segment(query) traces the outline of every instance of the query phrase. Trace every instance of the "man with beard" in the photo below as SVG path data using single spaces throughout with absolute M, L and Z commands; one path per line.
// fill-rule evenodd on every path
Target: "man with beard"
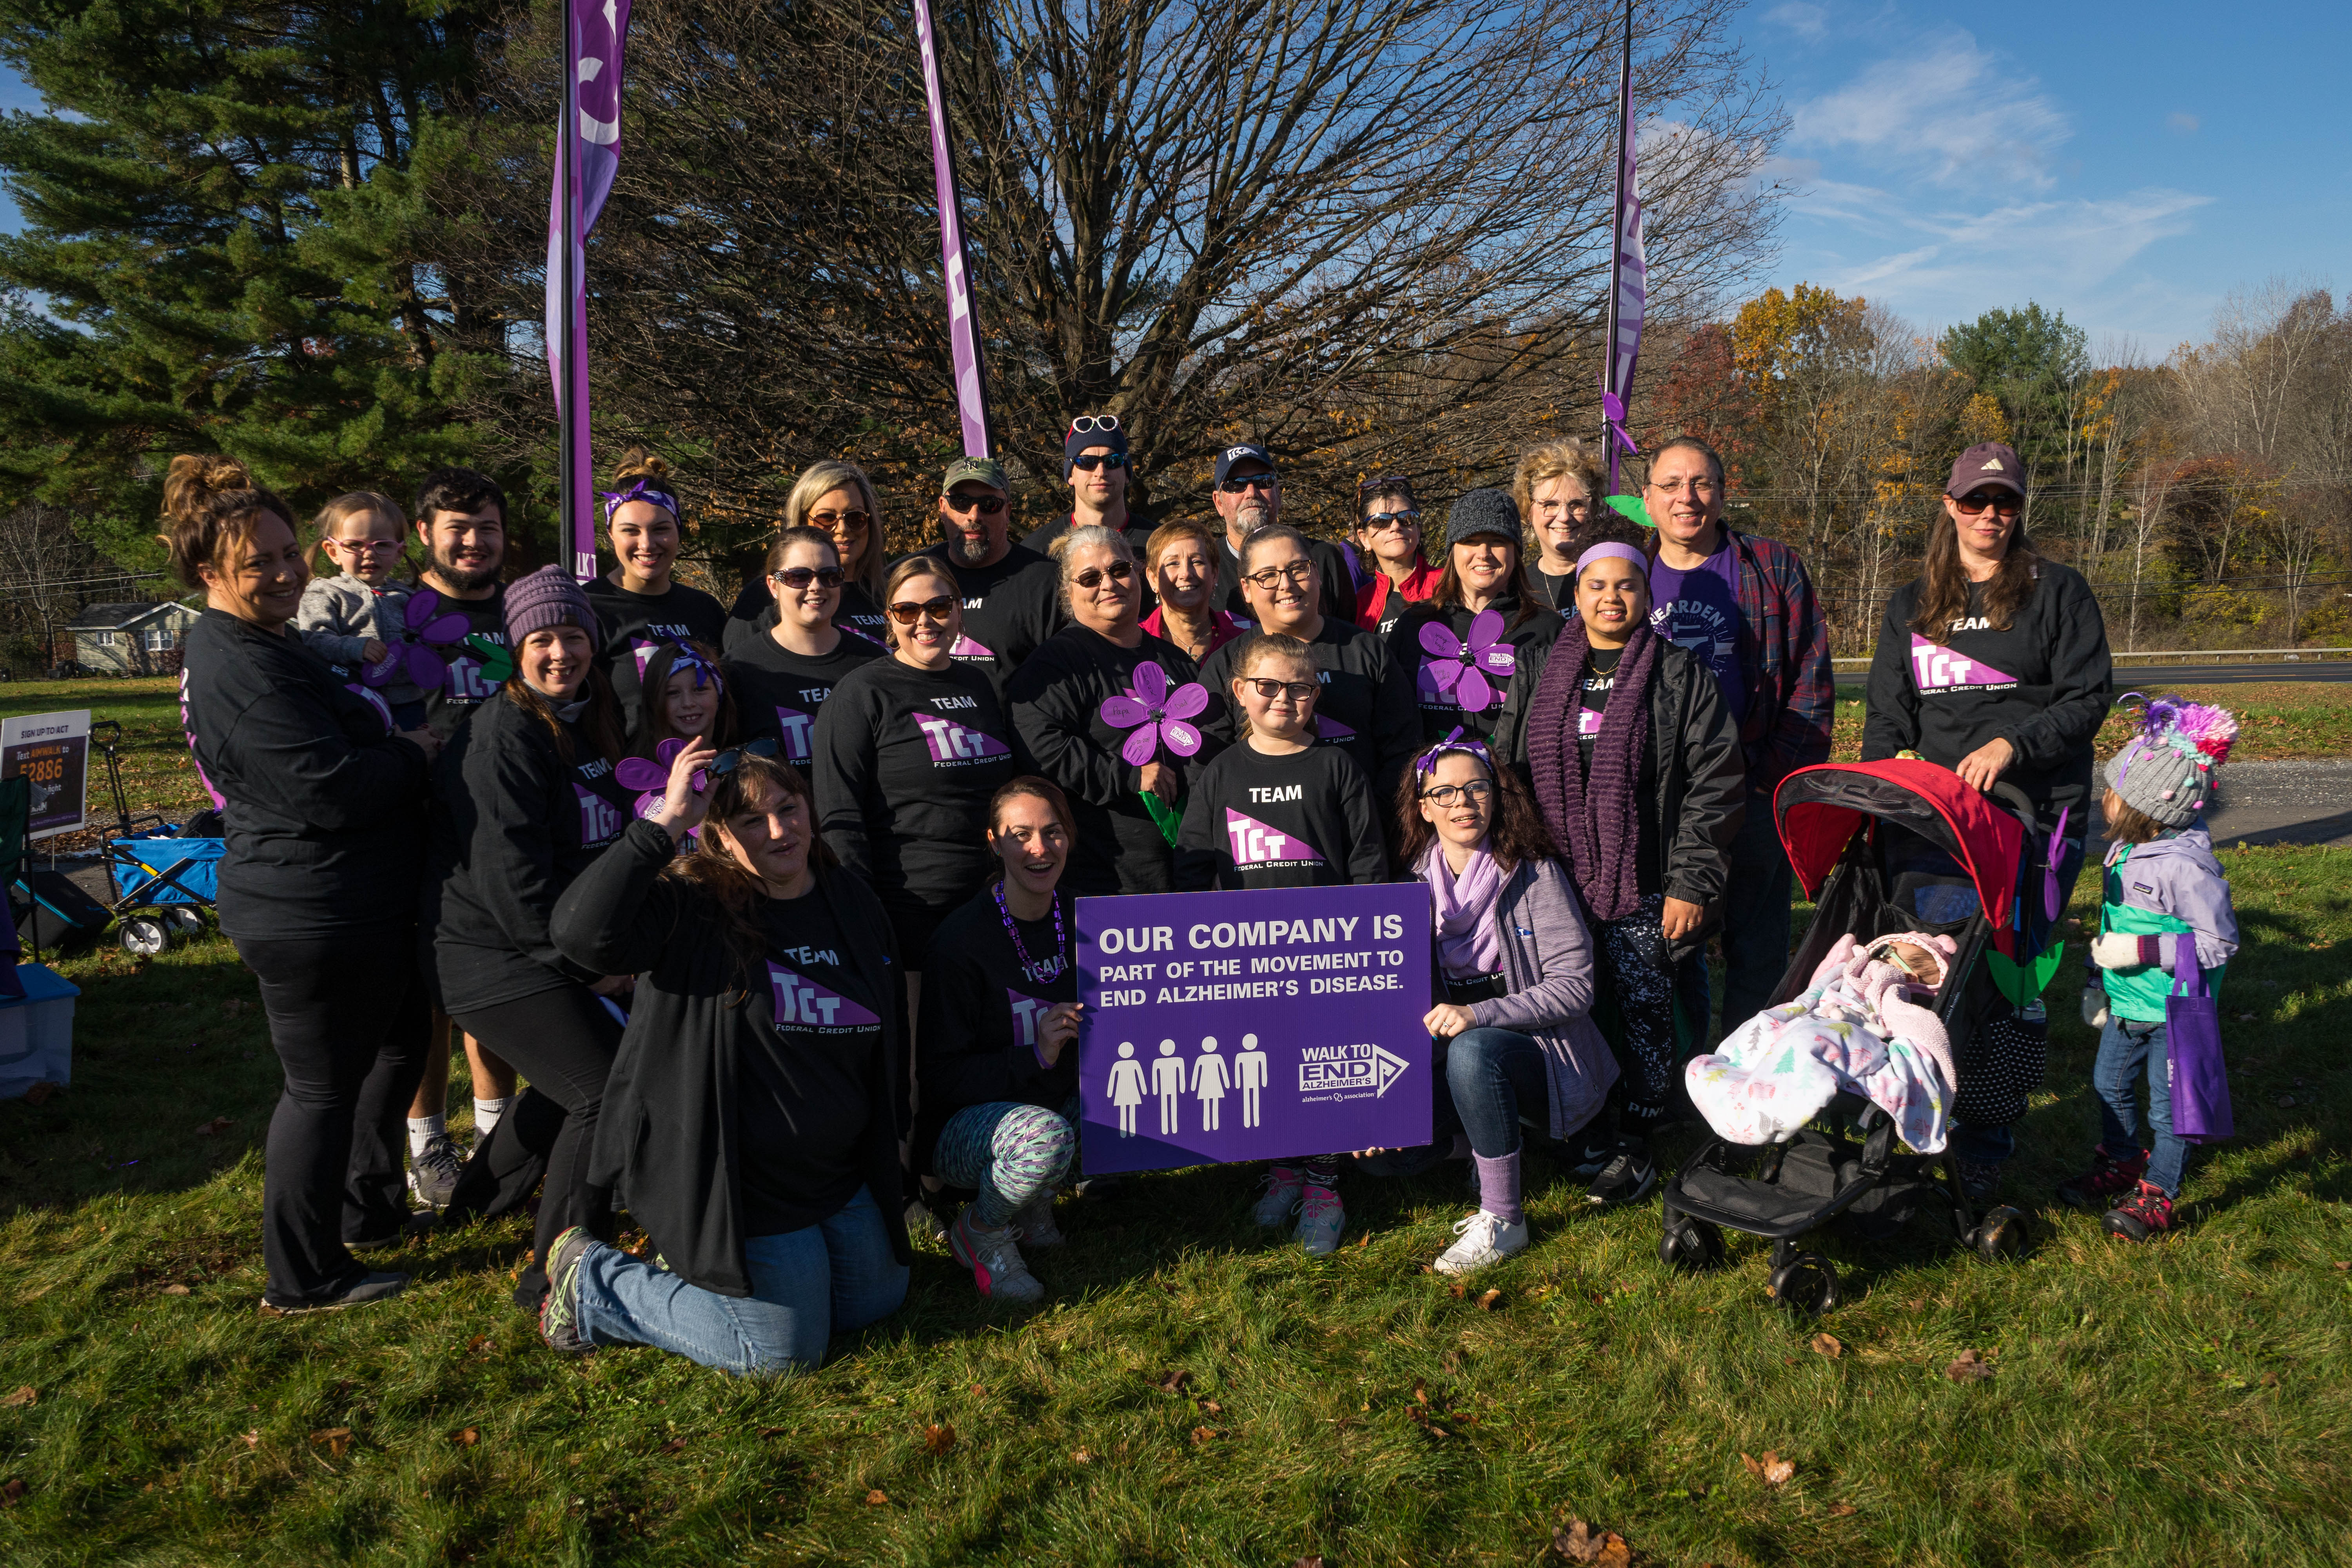
M 420 583 L 444 601 L 434 618 L 454 612 L 466 617 L 471 636 L 495 647 L 505 645 L 501 576 L 504 554 L 504 495 L 497 482 L 474 469 L 450 467 L 432 471 L 419 486 L 414 512 L 415 531 L 428 560 Z M 427 726 L 446 741 L 499 690 L 499 683 L 485 679 L 481 656 L 462 642 L 453 646 L 426 644 L 445 658 L 448 671 L 439 689 L 426 691 Z
M 939 503 L 942 542 L 923 552 L 947 563 L 962 596 L 962 633 L 952 650 L 954 659 L 986 672 L 1002 702 L 1006 681 L 1039 645 L 1057 630 L 1062 621 L 1057 568 L 1043 555 L 1010 542 L 1011 511 L 1004 469 L 993 459 L 964 457 L 948 468 Z
M 1241 548 L 1252 532 L 1280 521 L 1281 485 L 1273 459 L 1265 447 L 1245 442 L 1221 450 L 1214 468 L 1213 502 L 1224 525 L 1224 546 L 1220 554 L 1216 605 L 1237 619 L 1250 615 L 1241 590 L 1238 563 Z M 1349 563 L 1338 547 L 1325 541 L 1309 539 L 1307 551 L 1318 568 L 1321 615 L 1347 625 L 1355 624 L 1355 584 Z

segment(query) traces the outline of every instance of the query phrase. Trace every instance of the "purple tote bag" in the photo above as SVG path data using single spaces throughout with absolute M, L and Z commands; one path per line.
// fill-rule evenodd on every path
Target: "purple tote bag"
M 2166 1017 L 2172 1125 L 2175 1135 L 2189 1142 L 2219 1142 L 2233 1136 L 2233 1121 L 2219 1025 L 2218 1005 L 2193 955 L 2186 953 L 2167 1002 Z

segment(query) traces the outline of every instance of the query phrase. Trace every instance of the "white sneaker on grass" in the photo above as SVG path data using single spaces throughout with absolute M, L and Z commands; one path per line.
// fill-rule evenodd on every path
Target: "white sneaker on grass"
M 950 1228 L 948 1240 L 951 1252 L 958 1261 L 971 1269 L 979 1292 L 991 1299 L 1029 1302 L 1043 1300 L 1044 1287 L 1029 1271 L 1018 1248 L 1015 1232 L 1009 1226 L 992 1230 L 974 1222 L 972 1208 L 967 1206 Z
M 1309 1256 L 1325 1256 L 1336 1249 L 1345 1224 L 1345 1209 L 1335 1190 L 1308 1183 L 1303 1188 L 1298 1222 L 1294 1234 Z
M 1458 1238 L 1433 1265 L 1439 1274 L 1461 1275 L 1498 1261 L 1527 1247 L 1529 1235 L 1524 1220 L 1512 1224 L 1481 1208 L 1453 1226 Z
M 1304 1173 L 1297 1168 L 1276 1164 L 1265 1179 L 1265 1187 L 1255 1203 L 1252 1214 L 1254 1222 L 1262 1228 L 1276 1228 L 1285 1225 L 1298 1209 L 1304 1187 Z

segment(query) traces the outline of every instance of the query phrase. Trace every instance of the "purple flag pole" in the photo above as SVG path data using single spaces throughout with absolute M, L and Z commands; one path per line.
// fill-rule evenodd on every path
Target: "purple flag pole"
M 1640 450 L 1625 429 L 1627 406 L 1636 366 L 1646 301 L 1646 269 L 1637 174 L 1631 76 L 1633 37 L 1633 0 L 1628 0 L 1624 9 L 1615 210 L 1605 359 L 1601 381 L 1610 491 L 1618 493 L 1621 454 Z
M 618 163 L 623 57 L 631 0 L 565 0 L 565 80 L 551 195 L 545 328 L 551 383 L 559 416 L 563 528 L 571 542 L 574 576 L 583 583 L 594 578 L 596 554 L 585 307 L 585 237 L 594 226 L 614 184 Z
M 929 0 L 913 0 L 934 167 L 956 400 L 966 456 L 982 458 L 992 457 L 985 381 L 970 296 L 960 213 L 960 195 L 950 150 L 937 50 L 937 35 Z

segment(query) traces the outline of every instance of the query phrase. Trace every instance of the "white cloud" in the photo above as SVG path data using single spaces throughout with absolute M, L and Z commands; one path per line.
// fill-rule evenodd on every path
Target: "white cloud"
M 1826 7 L 1821 5 L 1806 3 L 1802 0 L 1791 0 L 1766 13 L 1765 19 L 1786 27 L 1808 39 L 1817 39 L 1824 36 L 1829 18 Z
M 2184 134 L 2193 134 L 2200 128 L 2200 121 L 2197 116 L 2177 111 L 2167 116 L 2167 123 L 2170 128 Z
M 2012 78 L 2005 67 L 1964 32 L 1947 30 L 1920 40 L 1900 55 L 1872 63 L 1848 86 L 1795 107 L 1793 138 L 1800 147 L 1855 149 L 1867 159 L 1950 187 L 2021 183 L 2039 191 L 2052 184 L 2053 153 L 2072 133 L 2068 119 L 2030 78 Z

